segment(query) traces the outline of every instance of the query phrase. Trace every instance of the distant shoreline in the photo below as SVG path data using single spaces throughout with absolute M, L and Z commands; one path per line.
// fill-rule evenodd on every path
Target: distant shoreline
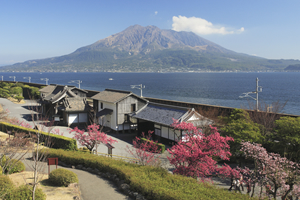
M 141 72 L 131 71 L 127 72 L 119 71 L 80 71 L 0 71 L 0 73 L 152 73 L 156 74 L 163 73 L 283 73 L 296 72 L 300 72 L 300 71 L 177 71 L 169 72 L 171 71 L 163 72 L 150 72 L 144 71 L 146 72 L 140 71 Z

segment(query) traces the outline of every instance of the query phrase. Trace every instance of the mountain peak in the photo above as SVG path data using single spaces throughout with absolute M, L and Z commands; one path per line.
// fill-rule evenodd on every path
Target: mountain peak
M 120 32 L 98 41 L 90 45 L 78 49 L 74 52 L 70 54 L 52 58 L 27 61 L 23 63 L 18 63 L 11 66 L 2 67 L 2 69 L 10 70 L 47 71 L 99 71 L 126 72 L 131 71 L 150 72 L 160 71 L 171 72 L 175 71 L 179 72 L 196 71 L 208 71 L 232 70 L 236 71 L 241 70 L 247 71 L 254 70 L 262 70 L 283 69 L 288 65 L 299 64 L 300 61 L 275 61 L 237 53 L 226 49 L 191 32 L 179 32 L 161 29 L 155 26 L 147 26 L 133 25 Z
M 202 38 L 191 32 L 178 32 L 171 30 L 162 30 L 157 27 L 152 25 L 144 27 L 140 25 L 134 25 L 127 28 L 121 32 L 100 40 L 88 46 L 78 49 L 79 52 L 93 50 L 100 50 L 103 48 L 107 48 L 116 49 L 129 52 L 135 54 L 143 53 L 143 54 L 152 52 L 157 50 L 170 49 L 190 49 L 198 51 L 205 51 L 226 52 L 230 51 L 209 41 Z

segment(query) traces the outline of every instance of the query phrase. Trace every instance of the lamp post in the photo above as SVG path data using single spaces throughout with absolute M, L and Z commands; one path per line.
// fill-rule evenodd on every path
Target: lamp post
M 13 78 L 14 80 L 15 83 L 15 78 L 17 77 L 14 76 L 9 76 L 9 78 Z
M 78 85 L 79 90 L 80 88 L 80 83 L 82 83 L 82 81 L 80 80 L 72 80 L 68 83 L 77 83 Z
M 42 78 L 39 80 L 43 80 L 46 81 L 46 85 L 48 85 L 48 80 L 50 79 L 46 78 Z
M 256 111 L 260 110 L 258 109 L 259 105 L 258 100 L 258 92 L 262 92 L 262 87 L 257 85 L 259 84 L 258 83 L 259 79 L 257 77 L 256 79 L 256 90 L 253 92 L 251 92 L 243 93 L 243 96 L 239 96 L 239 98 L 242 98 L 249 97 L 255 100 L 256 100 Z M 256 98 L 253 97 L 248 94 L 256 94 Z
M 131 85 L 131 88 L 134 89 L 134 88 L 139 89 L 141 90 L 141 97 L 144 97 L 142 95 L 142 89 L 145 88 L 145 85 L 139 84 L 141 85 Z
M 31 80 L 31 77 L 23 77 L 23 79 L 28 79 L 30 84 Z

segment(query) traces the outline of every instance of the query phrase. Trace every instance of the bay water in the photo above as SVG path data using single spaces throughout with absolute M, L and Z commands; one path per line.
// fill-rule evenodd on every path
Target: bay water
M 138 95 L 142 94 L 139 89 L 131 88 L 131 85 L 137 85 L 141 84 L 146 87 L 142 89 L 143 97 L 149 97 L 188 102 L 239 108 L 248 108 L 249 102 L 255 104 L 254 100 L 250 98 L 239 98 L 243 93 L 255 91 L 256 87 L 256 78 L 260 79 L 258 84 L 262 87 L 262 92 L 259 92 L 259 101 L 269 104 L 277 102 L 282 105 L 286 104 L 282 111 L 283 113 L 300 115 L 300 103 L 299 99 L 300 95 L 299 87 L 300 83 L 300 73 L 294 72 L 277 72 L 255 73 L 162 73 L 93 73 L 28 73 L 14 72 L 16 73 L 1 72 L 0 77 L 4 80 L 14 81 L 14 76 L 16 81 L 28 82 L 30 76 L 31 82 L 46 84 L 45 80 L 40 79 L 45 78 L 49 79 L 48 84 L 73 85 L 77 87 L 80 86 L 76 83 L 70 83 L 72 80 L 76 82 L 81 81 L 80 87 L 83 89 L 102 91 L 107 88 L 130 91 Z M 255 94 L 251 95 L 256 98 Z

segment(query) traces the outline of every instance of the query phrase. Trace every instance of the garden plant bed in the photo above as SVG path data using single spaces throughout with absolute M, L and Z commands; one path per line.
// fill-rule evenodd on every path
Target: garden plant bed
M 72 184 L 68 187 L 61 187 L 53 186 L 48 180 L 48 175 L 44 174 L 41 179 L 40 184 L 37 186 L 42 189 L 45 194 L 47 195 L 46 199 L 49 200 L 71 200 L 76 196 L 80 196 L 80 191 L 77 184 Z M 33 172 L 25 171 L 23 172 L 9 175 L 10 178 L 16 186 L 20 186 L 20 185 L 33 182 Z

